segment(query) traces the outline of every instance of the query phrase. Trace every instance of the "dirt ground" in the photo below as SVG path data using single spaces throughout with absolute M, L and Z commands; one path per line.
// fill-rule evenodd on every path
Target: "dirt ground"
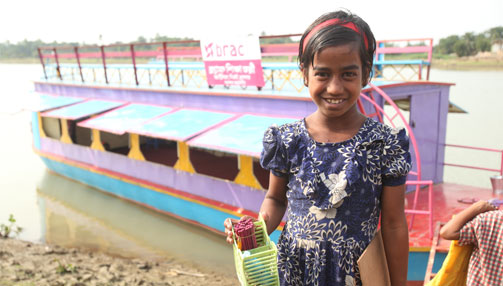
M 233 273 L 227 276 L 217 273 L 205 272 L 193 266 L 183 265 L 174 261 L 149 261 L 138 259 L 128 259 L 109 256 L 104 254 L 75 249 L 67 249 L 56 246 L 38 244 L 12 239 L 0 239 L 0 286 L 7 286 L 15 285 L 24 286 L 63 286 L 108 285 L 112 286 L 135 285 L 155 286 L 196 285 L 217 285 L 221 286 L 240 285 Z

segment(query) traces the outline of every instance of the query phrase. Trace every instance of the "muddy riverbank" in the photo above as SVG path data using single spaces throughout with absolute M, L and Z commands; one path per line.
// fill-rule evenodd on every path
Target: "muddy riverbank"
M 228 276 L 213 272 L 202 270 L 195 266 L 182 264 L 174 260 L 166 259 L 159 261 L 155 261 L 140 259 L 131 259 L 111 256 L 101 253 L 78 249 L 69 249 L 51 245 L 38 244 L 14 239 L 0 239 L 0 285 L 5 286 L 17 285 L 21 286 L 63 286 L 108 285 L 112 286 L 133 285 L 159 286 L 192 285 L 215 285 L 224 286 L 239 285 L 234 273 L 230 272 Z

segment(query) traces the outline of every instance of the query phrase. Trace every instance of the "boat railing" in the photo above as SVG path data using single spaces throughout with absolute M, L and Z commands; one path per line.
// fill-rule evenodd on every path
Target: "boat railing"
M 360 98 L 364 100 L 374 108 L 375 112 L 371 113 L 365 109 L 361 100 L 359 100 L 358 105 L 360 111 L 369 117 L 373 117 L 381 122 L 386 123 L 395 128 L 398 126 L 403 126 L 407 131 L 411 145 L 413 160 L 413 170 L 411 170 L 410 175 L 414 176 L 415 180 L 408 179 L 405 185 L 414 187 L 414 197 L 411 206 L 405 209 L 405 213 L 411 215 L 409 223 L 409 229 L 410 231 L 413 227 L 415 215 L 427 215 L 429 218 L 429 234 L 430 238 L 433 237 L 433 180 L 422 180 L 421 161 L 420 154 L 416 138 L 412 129 L 401 110 L 395 103 L 382 89 L 371 83 L 369 83 L 371 90 L 365 94 L 361 93 Z M 427 210 L 417 210 L 420 191 L 423 187 L 427 187 L 428 197 L 428 205 Z M 376 102 L 372 92 L 375 92 L 381 96 L 385 102 L 391 106 L 393 112 L 386 112 L 382 106 Z
M 172 41 L 141 43 L 100 45 L 41 47 L 37 49 L 46 80 L 51 80 L 80 83 L 106 84 L 111 85 L 115 84 L 139 86 L 166 87 L 200 88 L 206 86 L 206 77 L 199 40 L 186 40 L 182 41 Z M 295 91 L 299 93 L 305 90 L 301 73 L 295 60 L 298 53 L 298 39 L 301 34 L 288 34 L 290 35 L 260 36 L 264 78 L 266 85 L 262 90 L 287 91 Z M 377 58 L 386 53 L 396 53 L 409 54 L 417 52 L 420 47 L 407 47 L 390 49 L 386 47 L 378 50 Z M 382 66 L 395 66 L 392 61 L 376 59 L 376 71 L 382 70 Z M 384 72 L 374 72 L 376 78 L 386 80 L 395 80 L 395 78 L 387 78 Z M 413 67 L 410 61 L 407 65 L 403 64 L 399 71 L 400 74 L 406 74 L 407 67 Z M 422 75 L 412 68 L 413 78 L 422 79 Z M 411 80 L 410 76 L 400 76 L 404 80 Z
M 426 68 L 426 75 L 425 79 L 429 81 L 429 76 L 433 53 L 433 38 L 416 38 L 414 39 L 380 40 L 376 41 L 376 54 L 374 62 L 374 77 L 380 78 L 384 77 L 388 80 L 412 80 L 416 78 L 419 80 L 423 80 L 423 68 Z M 390 58 L 386 59 L 386 55 L 390 55 Z
M 473 150 L 488 152 L 499 153 L 501 158 L 500 167 L 499 169 L 483 167 L 471 165 L 460 164 L 448 163 L 444 162 L 444 166 L 449 166 L 465 168 L 481 170 L 494 172 L 498 172 L 500 174 L 498 175 L 503 175 L 503 149 L 496 149 L 490 148 L 476 147 L 463 145 L 449 144 L 443 144 L 447 147 L 458 148 Z

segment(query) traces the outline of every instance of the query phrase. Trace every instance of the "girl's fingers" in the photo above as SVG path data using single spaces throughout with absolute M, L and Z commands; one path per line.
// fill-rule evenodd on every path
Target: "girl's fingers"
M 224 226 L 227 228 L 232 229 L 232 225 L 236 224 L 239 221 L 234 219 L 228 218 L 224 220 Z
M 224 220 L 225 233 L 227 237 L 226 240 L 229 244 L 233 244 L 234 242 L 232 232 L 232 227 L 233 225 L 238 223 L 241 220 L 250 219 L 256 220 L 253 217 L 245 215 L 246 216 L 241 217 L 240 220 L 228 218 Z M 267 214 L 264 219 L 267 220 L 268 218 Z

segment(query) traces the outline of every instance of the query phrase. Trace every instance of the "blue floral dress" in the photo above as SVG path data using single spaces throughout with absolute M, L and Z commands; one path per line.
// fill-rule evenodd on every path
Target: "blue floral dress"
M 381 207 L 381 193 L 383 185 L 392 186 L 404 184 L 410 166 L 409 141 L 404 129 L 393 129 L 368 117 L 355 136 L 348 140 L 336 143 L 320 143 L 313 140 L 308 133 L 304 120 L 279 126 L 272 126 L 265 133 L 263 142 L 264 148 L 261 155 L 261 165 L 277 176 L 288 178 L 288 219 L 278 243 L 278 267 L 281 285 L 361 285 L 357 264 L 357 260 L 376 233 Z

